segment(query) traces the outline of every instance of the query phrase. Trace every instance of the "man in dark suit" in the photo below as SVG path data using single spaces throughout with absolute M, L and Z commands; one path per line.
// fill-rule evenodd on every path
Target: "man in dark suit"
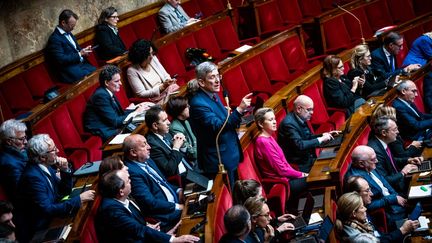
M 101 190 L 103 198 L 95 219 L 95 224 L 99 242 L 159 242 L 163 243 L 170 242 L 196 242 L 200 238 L 189 235 L 185 235 L 177 237 L 173 235 L 174 230 L 168 234 L 159 231 L 156 225 L 148 225 L 144 219 L 145 214 L 132 200 L 127 199 L 131 191 L 131 182 L 128 171 L 122 170 L 114 170 L 103 176 L 101 180 Z
M 316 158 L 316 154 L 315 149 L 322 143 L 333 139 L 332 134 L 338 133 L 334 131 L 320 135 L 314 135 L 308 126 L 307 122 L 310 120 L 313 113 L 314 104 L 311 98 L 305 95 L 299 95 L 294 102 L 294 111 L 288 114 L 282 121 L 278 130 L 278 142 L 284 152 L 286 159 L 291 163 L 297 164 L 300 171 L 307 173 L 309 172 Z
M 241 121 L 241 117 L 245 111 L 250 105 L 252 92 L 245 96 L 238 107 L 229 115 L 227 110 L 223 105 L 218 96 L 221 84 L 221 76 L 216 65 L 210 62 L 203 62 L 196 67 L 196 77 L 199 88 L 190 100 L 190 120 L 192 128 L 196 134 L 197 142 L 198 160 L 199 166 L 210 179 L 214 179 L 219 169 L 219 161 L 221 161 L 228 173 L 231 185 L 233 185 L 238 164 L 242 159 L 243 155 L 236 130 L 239 126 Z M 216 141 L 216 136 L 221 130 L 221 133 L 218 141 Z M 218 153 L 216 144 L 220 145 Z
M 132 102 L 124 111 L 122 108 L 117 98 L 114 94 L 120 91 L 121 81 L 120 70 L 117 66 L 111 65 L 105 65 L 102 69 L 99 75 L 99 79 L 100 87 L 95 90 L 95 91 L 88 101 L 84 115 L 84 126 L 87 131 L 93 134 L 101 137 L 104 142 L 111 137 L 119 133 L 126 123 L 125 118 L 129 115 L 132 117 L 144 111 L 148 107 L 143 104 L 135 105 Z
M 393 188 L 375 169 L 378 162 L 375 152 L 370 146 L 360 145 L 353 149 L 351 157 L 352 160 L 351 165 L 346 174 L 345 179 L 349 178 L 351 176 L 361 176 L 369 183 L 372 194 L 373 194 L 371 203 L 365 207 L 371 211 L 380 208 L 385 208 L 387 219 L 391 228 L 395 227 L 395 222 L 406 217 L 405 207 L 407 204 L 407 200 L 399 195 Z
M 162 172 L 165 177 L 168 177 L 184 173 L 188 169 L 192 169 L 190 165 L 186 161 L 183 156 L 183 154 L 180 150 L 185 140 L 184 134 L 178 133 L 173 136 L 169 133 L 170 122 L 167 113 L 159 106 L 153 106 L 145 113 L 145 120 L 147 127 L 149 130 L 146 136 L 147 141 L 151 148 L 150 153 L 151 158 Z
M 26 149 L 27 145 L 26 126 L 23 122 L 14 119 L 10 119 L 2 123 L 0 127 L 0 139 L 1 143 L 0 162 L 0 183 L 7 196 L 9 201 L 15 202 L 15 195 L 18 183 L 28 161 L 27 151 Z
M 194 18 L 190 18 L 180 5 L 180 0 L 166 0 L 165 5 L 159 10 L 158 17 L 163 30 L 166 33 L 174 32 L 181 29 L 187 25 L 191 24 L 198 21 L 198 20 Z
M 394 230 L 387 233 L 383 232 L 376 232 L 376 225 L 378 224 L 373 225 L 375 229 L 373 234 L 377 235 L 381 242 L 403 242 L 405 236 L 410 233 L 414 231 L 415 229 L 419 227 L 419 220 L 406 220 L 400 228 Z M 344 192 L 349 192 L 356 191 L 361 195 L 362 199 L 364 205 L 369 205 L 372 201 L 372 197 L 373 195 L 369 183 L 365 179 L 360 176 L 352 176 L 347 179 L 346 188 L 348 189 Z M 368 221 L 370 221 L 369 214 L 367 217 Z
M 108 7 L 102 11 L 100 16 L 98 20 L 98 24 L 96 27 L 95 36 L 96 42 L 99 46 L 96 50 L 99 58 L 103 60 L 109 60 L 125 53 L 127 50 L 122 40 L 119 35 L 117 25 L 119 18 L 117 11 L 114 7 Z
M 73 216 L 84 202 L 94 200 L 95 190 L 89 190 L 67 200 L 63 201 L 61 199 L 70 193 L 72 188 L 72 174 L 69 168 L 67 159 L 57 156 L 58 150 L 53 141 L 47 134 L 39 134 L 31 138 L 28 142 L 28 150 L 30 161 L 27 165 L 23 173 L 18 187 L 16 211 L 18 238 L 20 242 L 28 242 L 36 231 L 47 229 L 51 220 L 56 217 L 64 217 Z M 55 169 L 60 170 L 60 178 L 59 178 Z
M 398 193 L 402 194 L 406 194 L 408 188 L 410 177 L 407 178 L 410 171 L 417 169 L 417 164 L 420 164 L 423 159 L 422 157 L 406 158 L 400 158 L 393 156 L 388 145 L 396 140 L 399 133 L 398 128 L 395 121 L 388 117 L 385 116 L 376 118 L 371 126 L 374 132 L 375 137 L 373 135 L 369 137 L 368 145 L 375 151 L 378 161 L 377 167 L 376 169 L 379 174 L 387 180 Z
M 155 218 L 161 222 L 161 230 L 166 231 L 176 225 L 180 219 L 181 213 L 183 209 L 183 193 L 182 189 L 169 184 L 154 162 L 150 158 L 150 147 L 143 135 L 135 134 L 125 138 L 123 145 L 123 150 L 125 158 L 125 165 L 128 166 L 132 185 L 132 195 L 142 210 L 144 215 Z
M 75 83 L 96 70 L 85 58 L 93 51 L 90 45 L 85 48 L 81 48 L 78 44 L 75 37 L 73 36 L 71 32 L 74 28 L 79 17 L 72 11 L 67 9 L 62 11 L 59 17 L 59 24 L 49 38 L 45 51 L 46 51 L 47 59 L 54 68 L 57 73 L 58 71 L 59 81 L 67 83 Z
M 223 235 L 219 242 L 220 243 L 244 243 L 251 229 L 251 218 L 249 213 L 247 209 L 242 205 L 235 205 L 228 209 L 224 216 L 224 225 L 227 233 Z
M 428 114 L 420 112 L 414 103 L 415 98 L 418 96 L 418 90 L 414 82 L 410 80 L 403 80 L 396 88 L 398 93 L 398 97 L 394 100 L 392 105 L 396 110 L 397 119 L 397 123 L 400 128 L 401 132 L 401 137 L 406 140 L 415 140 L 420 141 L 426 139 L 430 139 L 431 132 L 427 130 L 432 129 L 432 114 Z
M 371 68 L 375 69 L 384 74 L 384 78 L 389 78 L 392 76 L 417 70 L 421 67 L 419 64 L 412 64 L 402 68 L 398 68 L 400 64 L 396 63 L 396 57 L 403 48 L 404 40 L 402 36 L 395 32 L 389 32 L 384 38 L 383 42 L 385 42 L 383 46 L 374 50 L 371 54 L 372 59 Z

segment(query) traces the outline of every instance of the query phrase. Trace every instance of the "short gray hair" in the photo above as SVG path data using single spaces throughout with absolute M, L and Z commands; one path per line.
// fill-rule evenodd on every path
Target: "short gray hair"
M 196 78 L 199 79 L 205 80 L 207 74 L 213 71 L 214 70 L 218 69 L 218 66 L 211 62 L 207 61 L 198 65 L 195 70 Z
M 373 123 L 373 127 L 372 128 L 375 134 L 379 136 L 381 132 L 381 131 L 386 130 L 389 128 L 389 121 L 392 120 L 394 121 L 391 117 L 387 116 L 383 116 L 376 118 Z
M 16 133 L 19 132 L 25 132 L 27 129 L 26 124 L 21 121 L 13 119 L 10 119 L 3 122 L 0 127 L 0 139 L 1 143 L 2 143 L 8 139 L 12 138 L 16 138 Z
M 407 89 L 412 81 L 410 80 L 403 80 L 400 84 L 396 86 L 396 89 L 399 94 L 401 94 L 403 90 Z
M 39 157 L 49 152 L 49 142 L 52 140 L 48 134 L 40 134 L 33 136 L 28 142 L 28 154 L 30 158 L 30 160 L 36 163 L 40 163 L 40 161 Z

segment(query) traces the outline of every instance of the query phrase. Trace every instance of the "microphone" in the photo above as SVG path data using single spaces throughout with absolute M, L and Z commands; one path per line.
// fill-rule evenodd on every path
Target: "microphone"
M 360 27 L 360 31 L 362 43 L 364 46 L 366 43 L 364 37 L 362 28 L 362 24 L 359 18 L 351 12 L 348 10 L 344 8 L 335 2 L 333 2 L 332 6 L 336 7 L 347 13 L 353 17 L 358 21 Z
M 226 103 L 227 111 L 228 109 L 228 114 L 230 114 L 230 110 L 231 110 L 229 103 L 230 105 L 229 101 L 228 92 L 225 88 L 223 91 L 223 96 Z

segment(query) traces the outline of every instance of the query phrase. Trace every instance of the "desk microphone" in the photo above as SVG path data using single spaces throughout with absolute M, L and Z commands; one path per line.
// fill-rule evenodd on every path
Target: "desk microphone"
M 362 28 L 362 24 L 359 18 L 354 14 L 350 11 L 344 8 L 335 2 L 333 2 L 333 6 L 338 8 L 347 13 L 353 17 L 358 21 L 360 27 L 360 31 L 362 43 L 364 46 L 366 43 L 364 37 Z
M 227 102 L 227 115 L 225 120 L 223 124 L 217 134 L 216 139 L 215 137 L 216 150 L 218 158 L 219 170 L 220 173 L 226 173 L 226 171 L 222 162 L 222 160 L 220 152 L 218 140 L 219 140 L 220 135 L 225 127 L 228 121 L 230 114 L 229 102 L 228 93 L 226 89 L 223 90 L 223 94 L 226 104 Z

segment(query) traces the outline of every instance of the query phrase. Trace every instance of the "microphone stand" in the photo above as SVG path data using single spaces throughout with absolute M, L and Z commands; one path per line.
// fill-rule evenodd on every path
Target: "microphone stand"
M 343 11 L 347 13 L 353 17 L 358 21 L 360 27 L 361 39 L 363 45 L 367 45 L 366 44 L 364 37 L 362 28 L 362 24 L 359 18 L 351 12 L 342 7 L 338 4 L 335 3 L 336 6 Z
M 222 126 L 218 132 L 215 140 L 216 144 L 216 150 L 218 158 L 218 163 L 219 173 L 224 174 L 226 174 L 227 173 L 222 162 L 218 141 L 220 136 L 228 121 L 230 115 L 230 111 L 231 109 L 229 106 L 229 101 L 228 96 L 226 96 L 224 97 L 227 104 L 227 116 Z

